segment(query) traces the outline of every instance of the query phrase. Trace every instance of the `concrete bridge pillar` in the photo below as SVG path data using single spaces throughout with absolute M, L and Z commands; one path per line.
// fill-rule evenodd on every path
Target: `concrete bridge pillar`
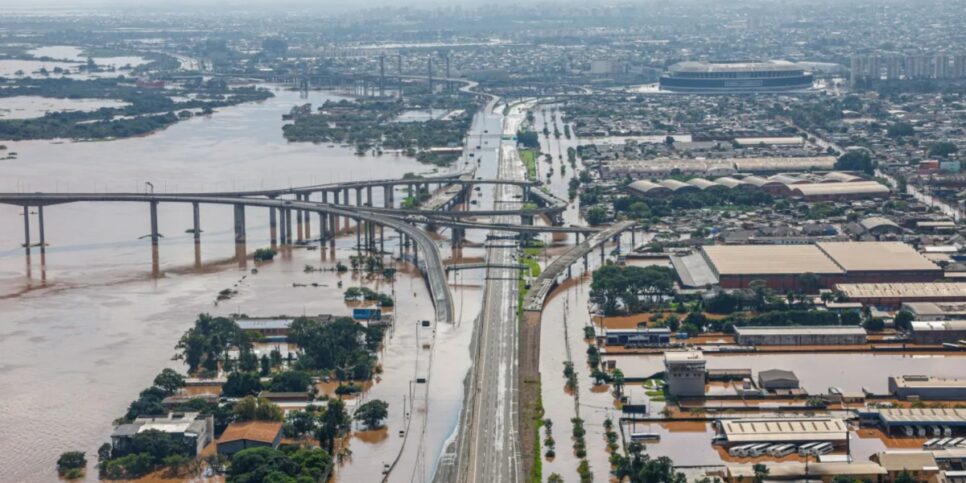
M 319 212 L 318 215 L 319 219 L 320 241 L 320 247 L 324 245 L 326 241 L 327 235 L 327 215 L 323 212 Z
M 149 203 L 150 207 L 150 218 L 151 234 L 150 234 L 152 246 L 158 246 L 159 241 L 158 226 L 158 216 L 157 211 L 158 201 L 152 201 Z
M 292 234 L 293 230 L 292 223 L 292 214 L 290 208 L 284 208 L 284 214 L 285 222 L 284 220 L 285 228 L 285 244 L 292 244 Z
M 383 206 L 387 208 L 392 208 L 392 200 L 391 196 L 392 190 L 392 186 L 388 185 L 383 187 Z
M 414 241 L 413 246 L 413 263 L 417 268 L 418 270 L 418 246 Z
M 384 226 L 380 224 L 379 229 L 379 237 L 380 249 L 380 253 L 384 253 L 385 252 L 384 239 Z
M 236 244 L 244 244 L 246 240 L 245 221 L 245 206 L 242 204 L 234 204 L 234 226 L 235 240 Z
M 357 187 L 356 189 L 355 187 L 355 206 L 360 207 L 364 206 L 364 201 L 361 187 Z
M 366 191 L 367 191 L 366 195 L 368 206 L 372 207 L 374 206 L 373 195 L 373 189 L 371 185 L 366 187 Z
M 24 229 L 24 246 L 27 254 L 29 255 L 30 251 L 30 235 L 29 210 L 29 206 L 24 205 L 23 209 Z
M 296 233 L 297 241 L 301 242 L 303 239 L 303 224 L 304 212 L 300 209 L 296 209 Z M 296 194 L 296 201 L 301 203 L 302 199 L 302 194 Z
M 334 202 L 336 205 L 340 204 L 340 193 L 338 190 L 334 190 L 333 192 Z
M 304 224 L 305 240 L 311 240 L 311 212 L 305 210 L 304 215 Z M 312 193 L 306 193 L 303 197 L 303 201 L 308 202 Z
M 278 236 L 277 229 L 278 224 L 277 215 L 277 210 L 273 207 L 269 207 L 270 240 L 270 244 L 273 249 L 277 247 Z
M 600 257 L 601 265 L 603 265 L 605 258 L 605 244 L 602 242 L 600 245 Z
M 37 209 L 38 213 L 38 218 L 39 238 L 40 250 L 42 254 L 45 253 L 46 242 L 45 239 L 44 207 L 45 206 L 39 204 Z
M 631 228 L 630 233 L 631 231 L 631 243 L 632 241 L 631 251 L 632 251 L 637 248 L 636 239 L 636 232 L 635 228 Z
M 349 194 L 349 190 L 350 189 L 346 188 L 343 191 L 343 204 L 346 205 L 350 205 Z M 348 229 L 350 217 L 345 217 L 345 225 Z
M 616 252 L 619 256 L 621 252 L 621 234 L 617 234 L 614 238 L 614 240 L 616 243 Z
M 200 244 L 200 235 L 201 231 L 200 224 L 200 202 L 192 202 L 193 224 L 193 237 L 195 245 Z
M 328 204 L 328 191 L 326 190 L 322 190 L 321 193 L 321 199 L 324 204 Z
M 355 231 L 356 235 L 356 247 L 357 251 L 360 251 L 361 247 L 361 236 L 360 223 L 361 223 L 359 219 L 355 219 L 356 227 Z

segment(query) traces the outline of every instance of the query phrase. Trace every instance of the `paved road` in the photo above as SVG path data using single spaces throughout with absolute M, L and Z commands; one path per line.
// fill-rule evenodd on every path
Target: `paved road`
M 467 403 L 470 407 L 466 424 L 466 453 L 460 462 L 457 481 L 478 482 L 516 482 L 522 480 L 517 422 L 518 337 L 517 314 L 519 269 L 491 268 L 487 270 L 487 282 L 478 335 L 478 352 L 471 379 Z M 524 179 L 523 166 L 512 143 L 501 145 L 498 174 L 498 179 Z M 486 255 L 486 263 L 504 265 L 515 264 L 519 247 L 512 243 L 489 246 Z M 520 202 L 520 187 L 501 185 L 496 188 L 495 203 L 499 206 Z M 516 223 L 511 217 L 504 216 L 497 219 L 498 223 Z M 503 132 L 515 132 L 515 123 L 507 122 Z M 494 230 L 493 235 L 506 236 L 508 232 Z

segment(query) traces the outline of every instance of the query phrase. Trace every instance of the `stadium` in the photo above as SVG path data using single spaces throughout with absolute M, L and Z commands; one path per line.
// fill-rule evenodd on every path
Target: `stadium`
M 812 88 L 813 74 L 795 63 L 783 61 L 747 62 L 702 62 L 688 61 L 672 65 L 665 74 L 660 77 L 660 89 L 665 91 L 687 93 L 737 93 L 784 92 L 806 90 Z

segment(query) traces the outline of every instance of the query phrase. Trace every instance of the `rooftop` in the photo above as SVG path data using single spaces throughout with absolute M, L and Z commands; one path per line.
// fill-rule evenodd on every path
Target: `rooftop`
M 813 441 L 840 441 L 845 439 L 848 429 L 844 421 L 840 419 L 828 418 L 775 418 L 759 419 L 744 418 L 729 420 L 720 420 L 720 425 L 729 442 L 750 442 Z
M 909 245 L 901 242 L 819 242 L 816 246 L 825 253 L 846 271 L 903 271 L 933 270 L 940 271 L 939 267 L 925 258 Z M 848 183 L 844 185 L 855 185 L 860 183 Z
M 789 71 L 802 70 L 802 68 L 796 64 L 788 61 L 775 60 L 773 61 L 722 62 L 687 61 L 681 62 L 673 65 L 668 69 L 672 72 L 732 72 Z
M 951 379 L 920 375 L 904 375 L 894 377 L 895 382 L 898 387 L 925 387 L 929 388 L 942 387 L 951 387 L 966 388 L 966 379 Z
M 719 275 L 747 275 L 815 273 L 820 274 L 842 274 L 843 270 L 813 245 L 709 245 L 701 248 Z
M 866 331 L 862 327 L 856 326 L 783 326 L 779 327 L 757 326 L 740 326 L 735 327 L 736 335 L 787 335 L 791 334 L 812 335 L 865 335 Z
M 703 354 L 699 351 L 670 351 L 664 353 L 665 358 L 665 362 L 704 362 Z
M 966 320 L 952 320 L 948 321 L 913 321 L 911 324 L 913 332 L 924 331 L 961 331 L 966 330 Z
M 870 283 L 848 284 L 837 284 L 836 289 L 843 292 L 849 298 L 873 297 L 878 298 L 929 298 L 966 299 L 966 283 L 923 282 L 925 283 Z
M 234 422 L 228 425 L 218 442 L 223 443 L 241 440 L 256 441 L 270 443 L 274 442 L 276 438 L 282 430 L 282 422 L 256 421 L 248 421 L 246 422 Z
M 966 424 L 966 409 L 936 408 L 870 408 L 868 412 L 878 413 L 881 419 L 886 423 L 900 424 L 904 423 L 947 423 Z

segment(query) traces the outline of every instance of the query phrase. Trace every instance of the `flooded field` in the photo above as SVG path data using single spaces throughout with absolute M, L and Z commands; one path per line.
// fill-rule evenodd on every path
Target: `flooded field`
M 43 257 L 35 246 L 29 258 L 24 257 L 21 209 L 0 206 L 0 273 L 0 387 L 11 388 L 0 402 L 0 422 L 5 428 L 0 447 L 0 481 L 50 481 L 57 455 L 64 450 L 81 449 L 91 456 L 112 431 L 111 423 L 163 367 L 181 367 L 171 359 L 179 337 L 202 311 L 218 315 L 238 312 L 253 316 L 348 313 L 337 279 L 350 287 L 351 275 L 326 271 L 304 272 L 304 266 L 329 267 L 353 254 L 354 236 L 340 238 L 336 250 L 285 249 L 269 264 L 236 261 L 230 207 L 202 207 L 202 243 L 197 251 L 187 228 L 191 226 L 191 206 L 160 204 L 159 272 L 152 274 L 150 241 L 141 237 L 149 231 L 147 206 L 87 203 L 52 206 L 45 210 L 47 249 Z M 306 98 L 280 89 L 272 100 L 222 110 L 211 116 L 192 119 L 150 136 L 110 142 L 8 142 L 9 149 L 20 152 L 20 159 L 3 162 L 0 191 L 144 191 L 147 180 L 160 192 L 275 187 L 371 178 L 388 178 L 432 170 L 405 156 L 358 157 L 348 148 L 286 143 L 281 136 L 281 114 L 304 102 L 320 103 L 337 96 L 313 91 Z M 457 313 L 464 317 L 456 326 L 418 328 L 415 320 L 432 318 L 433 310 L 423 279 L 417 274 L 403 269 L 391 286 L 379 287 L 396 295 L 396 325 L 381 355 L 383 372 L 364 398 L 379 398 L 391 403 L 387 437 L 363 434 L 350 443 L 356 459 L 338 470 L 340 481 L 373 481 L 383 468 L 368 461 L 393 461 L 404 445 L 396 432 L 406 423 L 410 433 L 400 463 L 399 481 L 410 481 L 413 472 L 430 475 L 438 452 L 456 424 L 462 393 L 462 380 L 469 365 L 468 344 L 474 318 L 479 309 L 481 274 L 451 274 Z M 251 209 L 247 211 L 248 250 L 269 245 L 268 211 Z M 411 391 L 416 401 L 411 422 L 405 422 L 402 401 L 416 372 L 430 375 L 428 383 Z M 229 300 L 216 302 L 217 293 L 228 287 L 239 292 Z M 386 250 L 395 250 L 395 234 L 387 231 Z M 35 243 L 37 212 L 30 213 Z M 483 252 L 465 249 L 466 256 L 479 257 Z M 447 242 L 442 242 L 444 259 L 450 256 Z M 436 357 L 446 364 L 429 364 Z
M 54 70 L 69 71 L 68 77 L 80 79 L 98 77 L 114 77 L 122 75 L 130 75 L 130 68 L 147 63 L 147 59 L 137 56 L 93 57 L 94 63 L 106 70 L 98 72 L 78 72 L 78 67 L 87 61 L 87 57 L 83 55 L 82 49 L 72 46 L 46 46 L 27 51 L 36 58 L 47 58 L 51 60 L 32 60 L 6 59 L 0 60 L 0 77 L 31 77 L 44 76 L 42 71 L 46 70 L 48 75 L 55 77 L 65 75 Z

